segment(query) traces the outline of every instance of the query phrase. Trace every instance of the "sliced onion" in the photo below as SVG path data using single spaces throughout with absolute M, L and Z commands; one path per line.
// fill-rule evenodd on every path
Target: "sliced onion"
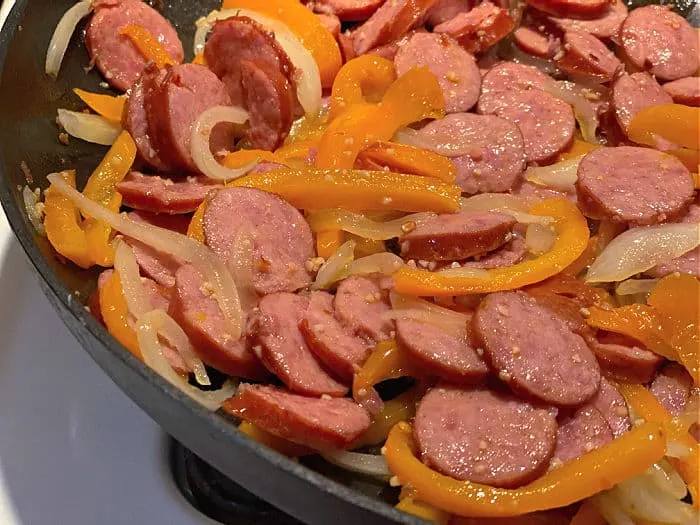
M 46 176 L 54 189 L 67 197 L 88 216 L 104 221 L 117 231 L 161 251 L 194 265 L 213 289 L 213 294 L 224 314 L 227 325 L 227 331 L 235 340 L 241 336 L 241 309 L 237 289 L 234 281 L 227 267 L 212 250 L 187 236 L 142 222 L 137 222 L 110 210 L 89 199 L 70 186 L 57 173 Z
M 241 228 L 238 232 L 232 244 L 231 252 L 228 258 L 228 265 L 236 284 L 240 299 L 242 309 L 245 311 L 252 309 L 257 303 L 258 297 L 253 285 L 254 243 L 254 233 L 252 225 L 248 225 L 248 227 Z
M 551 224 L 553 221 L 552 217 L 534 215 L 527 213 L 528 207 L 523 199 L 514 195 L 502 193 L 482 193 L 466 198 L 461 199 L 460 211 L 489 211 L 500 212 L 511 215 L 518 222 L 524 224 L 531 224 L 535 223 L 545 225 Z
M 574 83 L 550 80 L 542 89 L 557 98 L 565 102 L 573 107 L 574 114 L 581 130 L 582 135 L 585 141 L 596 144 L 600 142 L 596 134 L 599 123 L 597 111 L 593 105 L 582 93 L 580 88 Z
M 132 248 L 120 238 L 115 239 L 114 269 L 118 274 L 129 313 L 137 319 L 152 310 L 153 306 L 150 299 L 145 290 L 141 278 L 138 264 Z
M 623 296 L 629 295 L 646 294 L 650 293 L 658 283 L 659 279 L 628 279 L 618 284 L 615 290 L 616 295 Z
M 347 470 L 354 472 L 384 479 L 388 479 L 392 475 L 388 468 L 387 463 L 384 456 L 345 451 L 326 451 L 320 454 L 325 460 Z
M 527 181 L 565 191 L 572 191 L 577 180 L 577 172 L 579 164 L 583 156 L 580 156 L 547 166 L 537 167 L 528 167 L 525 173 L 525 178 Z
M 397 130 L 392 140 L 398 143 L 432 151 L 441 155 L 448 157 L 458 157 L 466 155 L 475 160 L 480 160 L 483 155 L 483 149 L 481 146 L 469 144 L 463 144 L 452 136 L 441 134 L 428 135 L 407 127 Z
M 203 51 L 207 35 L 216 21 L 236 16 L 245 16 L 257 22 L 273 33 L 275 38 L 282 49 L 288 56 L 295 69 L 294 76 L 297 97 L 306 114 L 317 115 L 321 109 L 322 89 L 318 65 L 309 51 L 287 25 L 280 21 L 263 15 L 252 10 L 244 9 L 227 9 L 219 11 L 213 11 L 207 17 L 201 18 L 196 22 L 197 28 L 194 40 L 194 49 L 195 55 Z
M 527 226 L 525 237 L 525 244 L 528 251 L 535 255 L 540 255 L 549 251 L 556 240 L 556 233 L 549 227 L 538 223 L 534 223 Z
M 586 282 L 608 282 L 621 281 L 667 261 L 674 259 L 693 249 L 700 244 L 700 225 L 681 223 L 634 228 L 622 233 L 610 242 L 590 267 L 586 276 Z
M 99 115 L 72 111 L 62 109 L 58 109 L 58 121 L 68 134 L 85 141 L 102 145 L 112 145 L 121 131 L 121 127 Z
M 484 269 L 476 268 L 454 267 L 456 268 L 445 268 L 438 271 L 437 273 L 448 276 L 455 277 L 471 278 L 478 279 L 489 280 L 491 276 L 488 270 Z
M 685 445 L 677 441 L 669 441 L 667 444 L 666 454 L 668 457 L 679 458 L 687 456 L 691 453 L 691 450 Z
M 315 281 L 311 284 L 311 289 L 316 290 L 327 289 L 331 287 L 333 283 L 344 278 L 348 275 L 348 266 L 354 259 L 355 241 L 349 240 L 341 245 L 335 253 L 331 255 L 318 271 Z
M 246 174 L 259 163 L 259 159 L 238 168 L 229 168 L 220 164 L 211 152 L 210 143 L 210 136 L 215 126 L 220 123 L 244 124 L 249 118 L 249 113 L 242 108 L 235 106 L 214 106 L 204 111 L 194 123 L 191 136 L 191 154 L 198 169 L 206 176 L 211 179 L 224 181 L 233 180 Z
M 379 273 L 385 275 L 391 275 L 405 265 L 404 260 L 392 253 L 387 252 L 383 252 L 370 255 L 350 262 L 347 266 L 347 271 L 348 275 L 367 275 Z
M 55 78 L 58 76 L 61 64 L 71 38 L 80 20 L 92 11 L 92 0 L 82 0 L 74 5 L 66 11 L 58 23 L 50 41 L 47 52 L 45 66 L 45 73 Z
M 664 492 L 679 500 L 685 497 L 687 493 L 687 486 L 676 470 L 669 464 L 667 460 L 663 459 L 658 463 L 654 464 L 647 470 L 645 474 L 656 489 Z
M 604 491 L 592 497 L 591 500 L 606 521 L 608 525 L 636 525 L 636 523 L 622 508 L 615 494 L 611 491 Z
M 24 206 L 29 220 L 36 232 L 40 235 L 45 236 L 46 234 L 43 222 L 43 203 L 39 203 L 39 197 L 36 192 L 40 190 L 32 191 L 28 186 L 24 186 L 22 193 Z
M 411 214 L 400 218 L 384 222 L 374 221 L 362 214 L 352 212 L 342 209 L 329 209 L 311 213 L 307 219 L 313 231 L 317 232 L 326 230 L 339 229 L 370 240 L 386 240 L 404 235 L 406 226 L 409 225 L 413 228 L 428 221 L 436 216 L 436 214 L 427 212 Z
M 158 331 L 162 328 L 163 312 L 155 310 L 144 315 L 137 323 L 137 338 L 145 363 L 165 379 L 181 390 L 190 397 L 212 411 L 217 410 L 223 402 L 236 393 L 236 385 L 231 381 L 226 382 L 221 389 L 214 391 L 202 391 L 191 385 L 183 378 L 173 370 L 164 357 L 161 345 L 158 340 Z
M 654 522 L 695 525 L 698 523 L 698 512 L 690 505 L 685 503 L 665 492 L 656 490 L 653 484 L 646 475 L 642 474 L 619 483 L 612 491 L 621 507 L 630 517 Z

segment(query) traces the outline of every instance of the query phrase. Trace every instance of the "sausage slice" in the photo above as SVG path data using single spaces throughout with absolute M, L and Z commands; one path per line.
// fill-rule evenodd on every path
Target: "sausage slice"
M 556 61 L 558 67 L 571 74 L 601 82 L 609 82 L 620 68 L 621 64 L 618 58 L 599 40 L 594 36 L 584 31 L 576 30 L 568 30 L 564 35 L 563 56 Z
M 647 73 L 642 72 L 629 75 L 621 75 L 613 84 L 612 99 L 616 120 L 625 134 L 629 126 L 636 114 L 644 108 L 657 105 L 673 103 L 671 96 L 663 90 L 653 77 Z
M 391 338 L 391 332 L 393 328 L 393 322 L 383 319 L 383 315 L 390 310 L 387 291 L 378 280 L 362 276 L 350 276 L 339 284 L 334 301 L 335 316 L 353 333 L 365 339 L 371 344 Z
M 600 387 L 596 395 L 592 400 L 590 405 L 600 411 L 607 422 L 614 436 L 618 437 L 630 429 L 629 412 L 625 400 L 619 392 L 605 377 L 601 377 Z
M 597 336 L 597 342 L 592 342 L 591 347 L 606 375 L 620 381 L 635 383 L 648 383 L 653 378 L 656 371 L 663 362 L 663 358 L 652 352 L 635 340 L 619 334 L 604 332 L 600 332 Z
M 670 95 L 675 103 L 691 106 L 700 106 L 700 77 L 687 77 L 663 84 L 663 89 Z
M 458 13 L 450 20 L 444 22 L 434 28 L 434 32 L 446 34 L 456 39 L 464 49 L 473 54 L 479 54 L 483 53 L 507 36 L 513 30 L 515 23 L 506 9 L 499 7 L 488 1 L 484 1 L 477 6 L 467 12 Z
M 526 90 L 534 88 L 543 89 L 551 80 L 547 75 L 533 66 L 504 61 L 496 64 L 488 70 L 482 81 L 482 88 L 480 97 L 478 102 L 477 111 L 482 114 L 494 113 L 501 104 L 500 97 L 503 93 L 513 90 Z
M 567 17 L 590 18 L 602 15 L 605 11 L 609 0 L 527 0 L 527 4 L 541 11 L 557 16 Z
M 384 2 L 384 0 L 316 0 L 315 3 L 319 10 L 327 10 L 344 22 L 353 22 L 367 20 Z
M 473 2 L 470 0 L 439 0 L 426 12 L 425 21 L 426 25 L 430 27 L 434 27 L 442 23 L 452 19 L 457 15 L 461 13 L 470 11 L 473 6 Z
M 221 185 L 212 180 L 202 176 L 193 176 L 174 180 L 156 175 L 146 175 L 132 170 L 122 181 L 117 184 L 117 191 L 123 196 L 123 205 L 139 210 L 162 214 L 183 214 L 195 211 L 212 191 L 219 189 Z
M 618 37 L 621 25 L 627 17 L 628 11 L 627 7 L 622 0 L 613 0 L 606 8 L 604 12 L 598 17 L 587 19 L 583 19 L 563 17 L 548 17 L 550 21 L 562 30 L 579 30 L 587 32 L 598 38 L 607 39 Z
M 601 447 L 613 440 L 613 433 L 601 412 L 592 406 L 584 406 L 571 415 L 563 418 L 559 423 L 557 434 L 557 442 L 554 457 L 563 463 L 568 462 L 591 451 Z
M 650 392 L 656 397 L 660 404 L 674 416 L 680 415 L 683 411 L 688 401 L 692 387 L 694 386 L 693 378 L 683 366 L 677 363 L 669 363 L 664 367 L 654 379 L 649 388 Z

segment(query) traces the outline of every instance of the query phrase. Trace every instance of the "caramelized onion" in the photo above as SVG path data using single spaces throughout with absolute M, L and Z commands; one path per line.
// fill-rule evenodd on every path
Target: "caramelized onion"
M 530 224 L 535 223 L 545 225 L 551 224 L 553 221 L 552 217 L 535 215 L 527 213 L 527 205 L 523 199 L 514 195 L 502 193 L 483 193 L 466 198 L 462 198 L 460 208 L 461 211 L 489 211 L 500 212 L 511 215 L 517 221 L 524 224 Z
M 58 121 L 65 131 L 70 135 L 85 141 L 102 145 L 112 145 L 121 131 L 121 127 L 99 115 L 72 111 L 62 109 L 58 109 Z
M 339 209 L 329 209 L 311 213 L 307 219 L 314 232 L 339 229 L 370 240 L 385 240 L 404 235 L 407 231 L 409 226 L 412 229 L 436 216 L 436 214 L 427 212 L 407 215 L 403 217 L 385 222 L 374 221 L 362 214 Z
M 565 191 L 572 191 L 577 180 L 577 172 L 579 164 L 583 156 L 573 158 L 547 166 L 535 167 L 528 167 L 525 173 L 525 179 L 536 184 L 546 186 Z
M 53 77 L 57 77 L 61 66 L 62 61 L 72 36 L 80 20 L 92 11 L 92 0 L 82 0 L 74 5 L 66 11 L 58 23 L 53 34 L 48 47 L 45 64 L 45 73 Z
M 584 140 L 591 143 L 596 144 L 600 142 L 596 134 L 599 123 L 597 111 L 594 105 L 583 95 L 582 88 L 573 83 L 560 81 L 550 80 L 542 89 L 555 97 L 572 106 L 575 117 L 579 125 Z M 591 90 L 591 88 L 585 88 Z
M 371 454 L 353 452 L 338 450 L 332 451 L 324 451 L 321 455 L 325 460 L 344 469 L 354 472 L 384 479 L 389 479 L 392 475 L 388 468 L 388 466 L 384 456 Z
M 404 265 L 404 260 L 392 253 L 388 252 L 383 252 L 372 254 L 362 258 L 354 260 L 347 265 L 347 275 L 367 275 L 379 273 L 385 275 L 391 275 Z
M 316 290 L 328 289 L 336 282 L 344 278 L 348 275 L 348 266 L 354 259 L 355 241 L 349 240 L 341 245 L 335 253 L 331 255 L 318 271 L 315 281 L 311 284 L 311 289 Z

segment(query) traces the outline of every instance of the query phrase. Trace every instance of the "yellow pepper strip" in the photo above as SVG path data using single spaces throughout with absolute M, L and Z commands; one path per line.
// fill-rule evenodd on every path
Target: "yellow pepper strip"
M 700 164 L 700 150 L 696 150 L 687 148 L 681 148 L 679 149 L 671 150 L 664 152 L 675 157 L 683 163 L 689 171 L 694 172 L 697 168 L 699 162 Z M 696 186 L 697 189 L 697 183 Z
M 292 168 L 301 169 L 307 168 L 313 165 L 313 160 L 312 151 L 317 149 L 318 144 L 318 140 L 313 139 L 302 140 L 283 145 L 282 147 L 275 151 L 275 155 L 279 162 Z
M 111 275 L 99 291 L 99 297 L 100 311 L 104 322 L 110 334 L 114 337 L 135 356 L 142 360 L 143 358 L 138 344 L 137 337 L 135 332 L 128 322 L 128 309 L 126 301 L 124 297 L 121 281 L 118 273 L 114 270 Z
M 317 142 L 326 131 L 329 121 L 329 113 L 326 108 L 322 108 L 321 112 L 316 115 L 304 115 L 293 123 L 290 132 L 285 141 L 286 146 L 299 142 L 313 141 Z
M 282 163 L 275 153 L 266 150 L 252 149 L 242 149 L 228 154 L 223 161 L 223 165 L 228 168 L 238 168 L 255 161 Z
M 344 241 L 344 231 L 337 229 L 335 230 L 329 230 L 319 231 L 316 235 L 317 256 L 327 259 L 336 252 Z
M 163 68 L 168 65 L 174 65 L 177 63 L 161 43 L 148 30 L 141 26 L 134 24 L 130 24 L 118 30 L 120 34 L 128 37 L 144 58 L 148 61 L 154 62 L 159 68 Z
M 445 105 L 443 92 L 434 74 L 426 67 L 414 67 L 398 78 L 388 89 L 382 100 L 383 109 L 395 120 L 396 129 L 427 118 L 434 119 L 439 119 L 445 116 Z
M 333 83 L 331 96 L 330 119 L 333 120 L 350 106 L 367 101 L 372 103 L 379 102 L 396 78 L 395 68 L 393 62 L 375 55 L 362 55 L 347 62 L 339 71 Z
M 698 164 L 697 169 L 698 172 L 694 173 L 690 173 L 693 178 L 694 184 L 695 189 L 700 189 L 700 164 L 699 166 Z
M 83 195 L 96 202 L 114 211 L 118 211 L 121 204 L 121 196 L 116 190 L 116 186 L 128 173 L 136 157 L 136 145 L 128 132 L 122 131 L 96 169 L 89 178 L 83 191 Z M 85 222 L 85 230 L 89 240 L 88 244 L 95 263 L 107 267 L 113 265 L 113 250 L 109 243 L 111 228 L 103 222 L 88 218 Z
M 692 496 L 694 506 L 699 507 L 698 494 L 700 471 L 700 467 L 698 451 L 698 443 L 688 431 L 688 427 L 683 422 L 672 416 L 644 386 L 636 384 L 617 383 L 616 386 L 627 402 L 637 415 L 646 421 L 662 425 L 669 441 L 676 441 L 690 450 L 690 454 L 679 458 L 667 458 L 685 481 Z
M 367 397 L 367 392 L 376 384 L 388 379 L 393 379 L 398 377 L 415 375 L 412 365 L 408 360 L 404 353 L 399 349 L 394 340 L 386 340 L 378 343 L 360 370 L 355 375 L 353 381 L 353 397 L 356 399 L 362 399 Z
M 589 310 L 591 314 L 585 319 L 590 326 L 612 332 L 623 334 L 640 342 L 650 350 L 670 360 L 678 361 L 679 357 L 673 347 L 667 342 L 663 332 L 662 320 L 657 311 L 652 307 L 640 304 L 632 304 L 612 309 L 604 309 L 592 306 Z
M 187 230 L 187 236 L 196 240 L 202 244 L 205 244 L 205 239 L 203 223 L 203 219 L 206 208 L 207 202 L 203 201 L 194 213 Z
M 406 497 L 397 504 L 395 508 L 402 511 L 439 525 L 447 525 L 450 517 L 449 514 L 442 510 L 429 505 L 420 501 L 416 501 L 411 497 Z
M 645 108 L 634 115 L 627 132 L 628 137 L 635 142 L 655 147 L 654 135 L 659 136 L 683 147 L 695 150 L 700 150 L 700 108 L 687 106 L 679 104 L 663 104 Z
M 123 96 L 116 97 L 108 95 L 89 92 L 75 87 L 73 91 L 82 101 L 94 111 L 108 120 L 120 124 L 126 98 Z
M 247 421 L 242 421 L 237 429 L 252 439 L 288 457 L 298 457 L 317 453 L 308 448 L 284 439 L 268 432 Z
M 251 174 L 229 182 L 228 187 L 250 187 L 277 194 L 299 209 L 310 210 L 322 208 L 342 208 L 355 211 L 368 210 L 396 210 L 408 212 L 428 211 L 443 212 L 454 212 L 459 208 L 461 191 L 458 187 L 423 177 L 413 175 L 384 172 L 371 172 L 355 170 L 328 170 L 310 169 L 290 170 L 280 169 L 262 173 Z
M 601 147 L 600 145 L 591 143 L 575 138 L 572 143 L 572 146 L 567 150 L 559 154 L 557 160 L 559 162 L 572 159 L 580 156 L 590 152 Z
M 454 163 L 449 159 L 434 152 L 407 145 L 381 141 L 360 152 L 357 160 L 361 161 L 366 159 L 383 166 L 388 166 L 391 171 L 400 172 L 435 178 L 447 183 L 454 184 L 457 170 Z
M 389 468 L 398 478 L 402 485 L 408 485 L 418 499 L 452 514 L 474 517 L 508 517 L 566 506 L 608 489 L 618 483 L 641 473 L 665 456 L 666 441 L 662 427 L 656 423 L 647 422 L 606 445 L 581 456 L 546 474 L 528 485 L 515 489 L 503 489 L 455 479 L 441 474 L 424 465 L 416 456 L 416 449 L 411 427 L 407 422 L 401 422 L 392 429 L 385 446 L 385 454 Z
M 342 58 L 338 44 L 333 36 L 314 13 L 297 0 L 223 0 L 222 9 L 249 9 L 281 21 L 293 32 L 312 55 L 318 66 L 323 87 L 331 88 L 335 77 L 342 65 Z
M 45 214 L 44 225 L 49 242 L 58 253 L 82 268 L 89 268 L 94 264 L 88 248 L 88 244 L 85 232 L 82 228 L 78 209 L 67 197 L 50 187 L 45 193 Z M 75 170 L 61 172 L 62 176 L 71 187 L 75 187 Z
M 385 402 L 381 411 L 374 417 L 371 425 L 356 445 L 357 447 L 378 445 L 385 442 L 390 431 L 394 426 L 401 421 L 406 421 L 413 417 L 415 413 L 415 407 L 418 394 L 418 388 L 414 387 L 395 398 Z
M 663 324 L 664 334 L 677 353 L 679 359 L 694 379 L 696 385 L 700 385 L 700 355 L 700 280 L 688 274 L 672 274 L 662 279 L 654 289 L 650 295 L 647 302 L 666 318 L 667 322 Z
M 561 272 L 581 255 L 586 248 L 589 238 L 587 222 L 576 206 L 563 199 L 547 199 L 533 206 L 529 212 L 534 215 L 549 216 L 554 218 L 554 227 L 557 237 L 550 251 L 537 258 L 507 267 L 488 270 L 489 279 L 467 276 L 453 276 L 425 270 L 404 267 L 394 274 L 395 290 L 401 294 L 420 296 L 438 296 L 483 293 L 515 289 L 542 281 Z

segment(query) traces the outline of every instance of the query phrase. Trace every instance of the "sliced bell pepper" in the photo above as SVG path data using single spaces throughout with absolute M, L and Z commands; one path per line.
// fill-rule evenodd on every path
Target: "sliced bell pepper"
M 316 139 L 302 140 L 283 145 L 282 147 L 275 151 L 275 156 L 282 163 L 292 168 L 301 169 L 308 168 L 314 164 L 314 158 L 317 150 L 318 142 L 317 138 Z
M 381 104 L 386 112 L 391 116 L 397 129 L 425 119 L 439 119 L 445 116 L 445 106 L 444 95 L 435 75 L 426 67 L 414 67 L 404 74 L 397 78 L 395 82 L 390 85 L 382 100 Z
M 532 260 L 505 267 L 488 270 L 489 278 L 447 275 L 432 271 L 404 267 L 394 274 L 395 290 L 401 294 L 420 296 L 438 296 L 483 293 L 515 289 L 542 281 L 561 272 L 581 255 L 586 248 L 589 238 L 589 232 L 586 220 L 575 205 L 563 199 L 547 199 L 533 206 L 529 213 L 534 215 L 549 216 L 554 219 L 554 227 L 557 237 L 550 251 Z
M 197 209 L 192 216 L 187 232 L 187 236 L 196 240 L 202 244 L 205 244 L 205 239 L 203 223 L 203 219 L 207 203 L 205 200 Z
M 281 163 L 280 160 L 275 153 L 266 150 L 252 149 L 242 149 L 230 153 L 223 159 L 223 165 L 228 168 L 238 168 L 255 161 Z
M 598 234 L 590 237 L 586 247 L 582 254 L 561 273 L 576 277 L 583 271 L 587 270 L 597 257 L 598 253 L 598 248 L 599 239 Z
M 323 87 L 331 88 L 335 77 L 342 65 L 342 58 L 338 44 L 333 36 L 314 13 L 297 0 L 223 0 L 222 9 L 249 9 L 282 21 L 293 32 L 312 55 L 318 66 Z
M 114 249 L 110 241 L 112 230 L 110 226 L 103 221 L 95 220 L 91 218 L 87 218 L 83 223 L 83 227 L 85 232 L 89 250 L 91 257 L 96 264 L 105 267 L 109 267 L 113 265 L 114 255 Z M 122 196 L 116 192 L 105 206 L 112 211 L 117 211 L 121 208 Z
M 634 142 L 655 147 L 654 135 L 659 136 L 680 146 L 700 151 L 700 108 L 692 107 L 679 104 L 663 104 L 645 108 L 635 114 L 628 128 L 627 135 Z
M 356 399 L 365 399 L 374 385 L 388 379 L 393 379 L 398 377 L 415 375 L 414 368 L 404 353 L 399 348 L 394 340 L 386 340 L 378 343 L 362 367 L 355 375 L 353 381 L 353 397 Z
M 339 71 L 333 83 L 331 96 L 330 119 L 334 119 L 352 105 L 364 102 L 375 103 L 381 101 L 389 86 L 397 79 L 393 62 L 372 54 L 358 56 L 347 62 Z
M 326 230 L 317 232 L 316 237 L 317 256 L 322 258 L 327 259 L 338 250 L 344 241 L 344 231 L 336 229 L 334 230 Z
M 126 99 L 124 96 L 115 97 L 108 95 L 89 92 L 74 87 L 73 91 L 80 99 L 94 111 L 108 120 L 116 123 L 120 123 Z
M 358 156 L 358 162 L 366 159 L 383 166 L 388 166 L 391 171 L 406 173 L 435 178 L 447 183 L 454 184 L 456 177 L 456 166 L 450 159 L 433 152 L 412 146 L 389 142 L 381 141 L 360 152 Z
M 314 141 L 318 142 L 327 129 L 329 122 L 329 112 L 323 107 L 321 111 L 318 115 L 305 115 L 294 122 L 289 134 L 285 140 L 285 145 L 288 146 L 300 142 Z
M 418 394 L 418 389 L 415 387 L 395 398 L 385 402 L 381 411 L 373 417 L 372 424 L 357 444 L 357 447 L 377 445 L 381 443 L 385 442 L 390 431 L 395 425 L 401 421 L 406 421 L 413 417 L 415 413 L 415 407 Z
M 288 457 L 299 457 L 317 453 L 308 448 L 284 439 L 268 432 L 247 421 L 242 421 L 237 429 L 253 440 L 266 446 Z
M 559 162 L 572 159 L 588 153 L 592 151 L 601 147 L 601 145 L 595 144 L 579 139 L 575 138 L 572 143 L 571 147 L 558 155 L 557 160 Z
M 449 513 L 473 517 L 508 517 L 565 506 L 582 500 L 643 472 L 647 468 L 665 456 L 666 440 L 661 424 L 648 422 L 624 434 L 610 443 L 583 455 L 544 475 L 528 485 L 515 489 L 503 489 L 455 479 L 436 472 L 425 465 L 416 457 L 416 449 L 411 426 L 403 421 L 393 428 L 385 445 L 385 454 L 390 471 L 396 475 L 402 485 L 409 486 L 416 498 Z
M 575 278 L 567 273 L 562 273 L 529 287 L 528 290 L 537 293 L 545 293 L 560 295 L 576 300 L 580 305 L 585 307 L 598 306 L 604 308 L 612 308 L 615 304 L 613 299 L 607 291 L 603 289 L 589 285 L 583 281 Z
M 57 252 L 82 268 L 90 268 L 94 263 L 89 250 L 87 238 L 82 226 L 78 209 L 69 199 L 49 186 L 45 193 L 45 211 L 44 226 L 48 240 Z M 75 188 L 75 170 L 61 172 L 61 175 L 71 187 Z
M 395 508 L 402 511 L 439 525 L 447 525 L 450 517 L 448 513 L 442 510 L 422 502 L 415 500 L 411 497 L 405 497 L 397 504 Z
M 129 24 L 119 30 L 119 34 L 128 37 L 144 58 L 148 61 L 154 62 L 159 68 L 163 68 L 168 65 L 178 64 L 156 37 L 143 27 L 135 24 Z
M 133 328 L 129 325 L 128 318 L 128 309 L 126 301 L 124 297 L 121 281 L 118 273 L 114 270 L 111 275 L 100 289 L 98 293 L 101 314 L 108 331 L 114 337 L 136 357 L 143 360 L 142 354 L 139 347 L 136 333 Z
M 310 169 L 290 170 L 281 169 L 262 173 L 251 174 L 229 182 L 228 187 L 250 187 L 277 194 L 299 209 L 310 210 L 321 208 L 342 208 L 353 211 L 370 210 L 383 210 L 453 212 L 459 208 L 460 188 L 427 178 L 413 175 L 384 172 L 370 172 L 354 170 L 328 170 Z

